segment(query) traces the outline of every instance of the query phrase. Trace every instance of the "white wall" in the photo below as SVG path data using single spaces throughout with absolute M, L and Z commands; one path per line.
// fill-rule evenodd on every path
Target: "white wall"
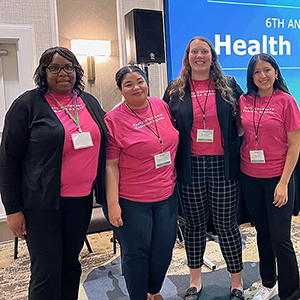
M 27 25 L 32 26 L 34 33 L 35 46 L 36 60 L 37 61 L 43 51 L 48 48 L 52 46 L 57 45 L 57 41 L 56 30 L 57 32 L 56 23 L 55 8 L 56 4 L 56 0 L 0 0 L 0 24 L 10 24 Z

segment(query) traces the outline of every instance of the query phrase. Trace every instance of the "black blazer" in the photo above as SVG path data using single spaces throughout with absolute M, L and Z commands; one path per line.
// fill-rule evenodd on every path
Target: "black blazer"
M 3 203 L 7 214 L 11 214 L 22 210 L 23 208 L 41 210 L 59 209 L 60 197 L 61 169 L 63 148 L 65 132 L 62 124 L 47 102 L 44 96 L 38 89 L 35 89 L 24 93 L 15 100 L 8 111 L 6 115 L 4 128 L 0 151 L 0 188 Z M 105 179 L 106 145 L 107 129 L 103 120 L 104 112 L 95 98 L 87 93 L 83 92 L 80 96 L 85 103 L 94 120 L 98 126 L 101 134 L 101 144 L 99 157 L 97 177 L 94 184 L 94 188 L 97 194 L 97 201 L 101 203 L 105 202 Z
M 185 90 L 185 95 L 182 100 L 176 94 L 171 100 L 169 96 L 169 92 L 172 85 L 171 81 L 165 92 L 163 99 L 169 106 L 175 120 L 176 126 L 180 134 L 180 140 L 176 156 L 175 162 L 177 173 L 177 181 L 184 184 L 190 184 L 191 180 L 191 139 L 190 134 L 193 122 L 193 111 L 190 86 L 188 83 Z M 225 166 L 225 174 L 226 180 L 238 180 L 240 175 L 240 152 L 241 140 L 238 135 L 235 116 L 233 112 L 233 107 L 223 99 L 219 90 L 216 90 L 216 98 L 217 114 L 223 138 Z M 229 86 L 233 89 L 234 97 L 238 100 L 243 91 L 233 78 L 229 78 Z

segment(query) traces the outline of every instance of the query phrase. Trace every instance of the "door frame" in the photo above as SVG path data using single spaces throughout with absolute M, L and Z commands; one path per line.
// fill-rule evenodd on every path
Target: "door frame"
M 9 43 L 13 43 L 17 42 L 17 59 L 18 65 L 19 83 L 20 91 L 22 92 L 26 90 L 35 87 L 32 79 L 32 75 L 34 71 L 36 64 L 35 42 L 34 41 L 33 27 L 28 25 L 15 25 L 9 24 L 5 25 L 1 24 L 0 27 L 0 39 L 5 40 Z
M 0 24 L 0 40 L 6 43 L 12 43 L 16 44 L 17 48 L 17 57 L 19 86 L 19 90 L 23 92 L 28 89 L 32 89 L 34 86 L 34 82 L 32 78 L 36 64 L 36 58 L 34 36 L 32 27 L 27 25 Z M 0 97 L 0 102 L 1 110 L 0 112 L 3 119 L 7 109 L 8 109 L 6 97 Z M 0 221 L 6 219 L 5 211 L 1 202 L 0 203 Z M 2 129 L 1 127 L 0 132 L 0 140 L 1 142 Z M 4 94 L 6 92 L 2 89 Z M 2 81 L 4 80 L 2 75 Z M 3 88 L 4 82 L 2 86 Z M 3 69 L 2 72 L 3 75 Z

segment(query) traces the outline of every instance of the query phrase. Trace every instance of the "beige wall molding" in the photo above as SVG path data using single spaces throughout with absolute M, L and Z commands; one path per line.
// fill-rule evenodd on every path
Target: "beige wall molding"
M 8 25 L 0 25 L 0 34 L 1 40 L 12 41 L 17 41 L 18 47 L 17 55 L 19 79 L 20 93 L 26 90 L 34 87 L 32 78 L 36 64 L 35 46 L 33 30 L 33 27 L 25 25 L 6 24 Z
M 59 45 L 59 41 L 58 38 L 59 37 L 58 30 L 57 12 L 57 9 L 56 0 L 50 0 L 50 6 L 51 24 L 52 44 L 54 46 L 55 46 Z

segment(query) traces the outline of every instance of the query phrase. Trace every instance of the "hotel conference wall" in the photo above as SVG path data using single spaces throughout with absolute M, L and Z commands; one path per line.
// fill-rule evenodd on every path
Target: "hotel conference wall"
M 125 51 L 120 45 L 121 42 L 118 37 L 117 14 L 117 3 L 119 7 L 122 15 L 134 8 L 155 9 L 163 10 L 163 0 L 89 0 L 85 1 L 61 0 L 29 0 L 25 1 L 15 0 L 0 0 L 0 24 L 9 24 L 13 26 L 23 24 L 29 25 L 33 27 L 36 59 L 36 63 L 44 50 L 52 46 L 56 45 L 58 40 L 60 45 L 69 47 L 69 40 L 73 38 L 92 39 L 96 38 L 101 39 L 107 39 L 112 41 L 112 55 L 106 62 L 97 64 L 96 69 L 96 81 L 94 85 L 90 86 L 87 84 L 86 90 L 102 101 L 103 106 L 106 111 L 110 110 L 115 104 L 121 101 L 121 96 L 115 85 L 114 78 L 114 74 L 120 68 L 121 54 L 119 48 Z M 161 97 L 166 82 L 162 85 L 162 66 L 155 65 L 150 67 L 151 95 Z M 57 4 L 58 31 L 59 37 L 56 34 L 54 4 Z M 0 200 L 0 221 L 5 218 L 4 209 Z M 120 30 L 120 36 L 124 35 L 124 29 L 121 25 Z M 14 99 L 7 99 L 11 103 Z

